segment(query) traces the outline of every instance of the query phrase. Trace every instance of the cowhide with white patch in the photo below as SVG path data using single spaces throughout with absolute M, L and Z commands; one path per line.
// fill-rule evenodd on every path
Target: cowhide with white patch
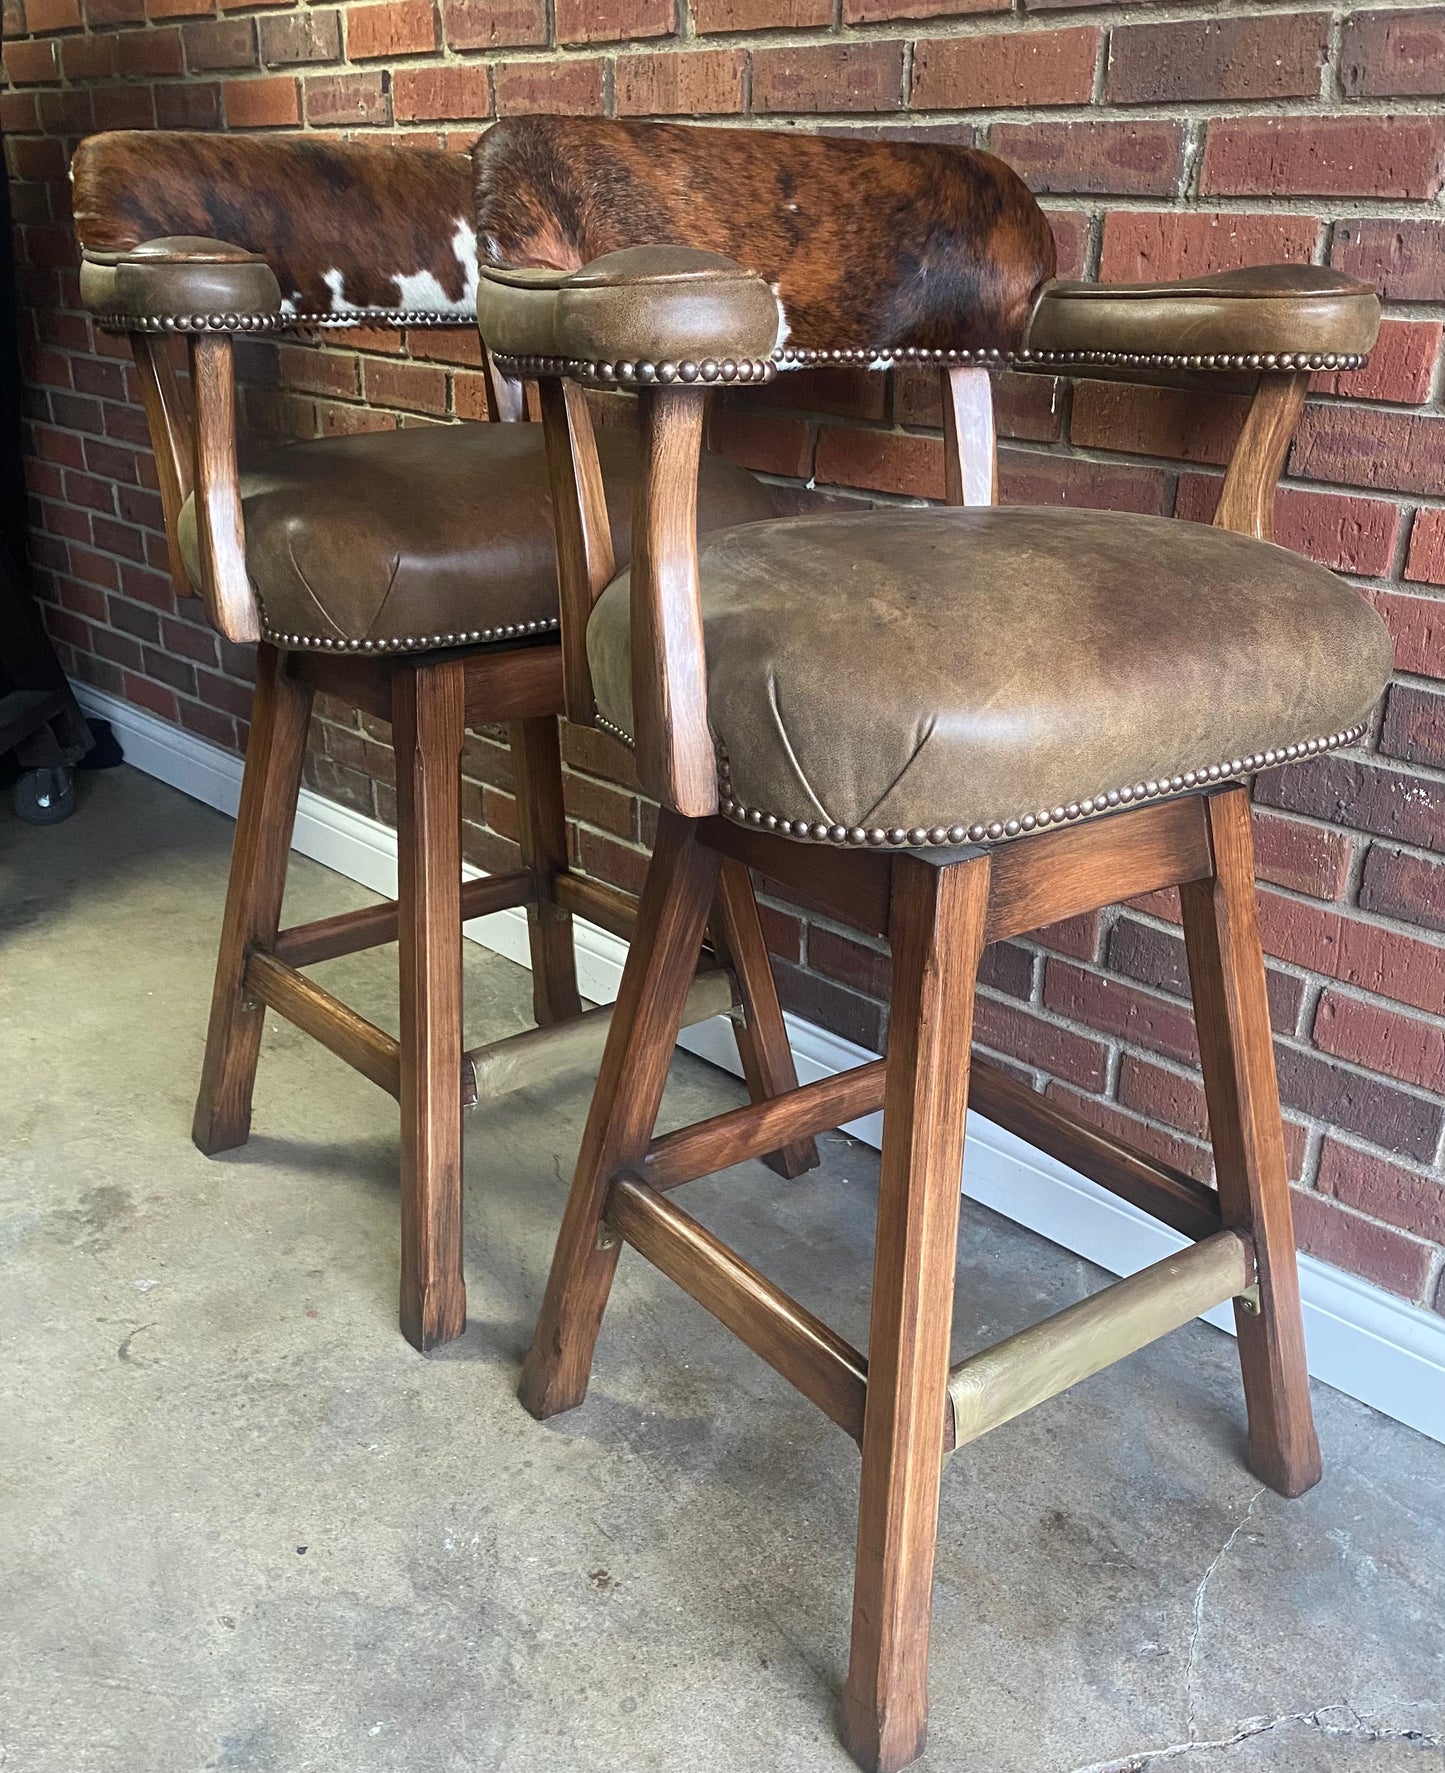
M 469 160 L 466 155 L 377 143 L 352 143 L 311 136 L 246 137 L 182 132 L 121 131 L 90 137 L 81 143 L 72 162 L 73 208 L 81 248 L 96 254 L 117 254 L 153 238 L 188 235 L 219 239 L 265 255 L 277 275 L 287 310 L 303 318 L 384 311 L 433 315 L 473 324 L 478 270 Z
M 981 151 L 951 146 L 756 130 L 563 117 L 530 117 L 499 121 L 475 146 L 478 228 L 489 263 L 572 270 L 605 253 L 643 244 L 685 245 L 726 254 L 769 280 L 780 296 L 794 349 L 1008 349 L 1018 343 L 1040 285 L 1055 273 L 1055 246 L 1047 219 L 1025 184 L 1005 163 Z

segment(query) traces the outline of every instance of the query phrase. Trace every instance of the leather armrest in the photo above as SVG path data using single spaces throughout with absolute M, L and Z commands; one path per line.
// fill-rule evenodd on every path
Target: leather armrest
M 281 290 L 274 272 L 263 256 L 223 241 L 187 236 L 154 239 L 117 254 L 86 252 L 81 265 L 81 295 L 88 308 L 101 319 L 145 331 L 247 331 L 270 328 L 283 318 Z
M 1139 357 L 1169 360 L 1155 367 L 1180 369 L 1345 368 L 1369 351 L 1378 335 L 1380 307 L 1373 287 L 1328 268 L 1304 265 L 1270 265 L 1157 284 L 1100 285 L 1056 280 L 1043 285 L 1018 351 L 1017 366 L 1054 371 L 1071 360 L 1102 364 Z
M 478 287 L 477 313 L 482 335 L 494 353 L 523 374 L 562 370 L 584 381 L 625 387 L 675 381 L 763 381 L 773 374 L 773 356 L 785 331 L 779 299 L 764 279 L 723 255 L 676 246 L 647 246 L 609 253 L 574 272 L 485 266 Z

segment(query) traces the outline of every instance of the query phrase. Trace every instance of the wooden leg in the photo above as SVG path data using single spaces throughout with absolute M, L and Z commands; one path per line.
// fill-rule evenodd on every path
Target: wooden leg
M 285 653 L 264 643 L 258 650 L 253 709 L 201 1083 L 193 1124 L 193 1141 L 207 1156 L 239 1146 L 249 1135 L 253 1089 L 264 1022 L 264 1004 L 246 998 L 242 981 L 251 949 L 271 945 L 278 929 L 313 691 L 287 675 Z
M 1287 1496 L 1299 1495 L 1320 1480 L 1321 1462 L 1310 1400 L 1289 1189 L 1256 904 L 1250 804 L 1247 789 L 1233 788 L 1206 800 L 1216 877 L 1180 888 L 1185 934 L 1223 1223 L 1252 1237 L 1258 1267 L 1259 1311 L 1235 1304 L 1238 1341 L 1248 1412 L 1248 1463 L 1265 1484 Z
M 423 1352 L 456 1338 L 465 1328 L 465 1293 L 461 1255 L 462 1131 L 461 1086 L 462 1050 L 460 760 L 464 729 L 464 666 L 459 660 L 395 670 L 392 699 L 398 806 L 398 870 L 402 1150 L 401 1327 L 406 1339 Z
M 550 897 L 550 881 L 567 867 L 567 836 L 557 718 L 545 715 L 514 722 L 509 729 L 519 815 L 519 840 L 524 864 L 545 884 L 537 902 L 528 907 L 529 944 L 531 953 L 534 1012 L 538 1024 L 544 1026 L 582 1013 L 577 983 L 571 914 L 557 906 Z
M 894 969 L 871 1316 L 850 1663 L 842 1709 L 843 1738 L 852 1756 L 871 1773 L 894 1773 L 921 1754 L 926 1738 L 928 1644 L 950 1338 L 975 978 L 983 947 L 989 876 L 987 857 L 941 866 L 913 856 L 896 863 L 890 919 Z
M 719 858 L 696 840 L 694 823 L 664 809 L 638 912 L 636 925 L 537 1326 L 518 1390 L 525 1408 L 541 1419 L 578 1405 L 586 1393 L 594 1347 L 619 1252 L 618 1240 L 601 1223 L 608 1186 L 618 1169 L 641 1158 L 652 1133 L 704 931 Z
M 749 872 L 741 862 L 725 860 L 720 870 L 716 899 L 716 945 L 736 976 L 742 1000 L 742 1019 L 735 1024 L 739 1054 L 752 1102 L 768 1101 L 795 1089 L 798 1081 Z M 793 1179 L 816 1167 L 820 1159 L 814 1139 L 803 1139 L 783 1148 L 762 1160 L 783 1177 Z

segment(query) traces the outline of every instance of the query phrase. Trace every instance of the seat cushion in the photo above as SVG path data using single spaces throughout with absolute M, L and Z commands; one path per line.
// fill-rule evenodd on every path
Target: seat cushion
M 1240 775 L 1357 738 L 1392 669 L 1389 637 L 1377 613 L 1337 576 L 1281 548 L 1191 523 L 1103 512 L 1024 508 L 878 510 L 756 522 L 708 537 L 700 556 L 711 726 L 718 746 L 721 808 L 728 817 L 819 842 L 930 845 L 989 842 Z M 628 577 L 624 572 L 600 597 L 587 637 L 600 716 L 618 734 L 631 734 Z
M 456 426 L 430 426 L 284 445 L 266 452 L 241 475 L 247 564 L 260 601 L 266 638 L 289 648 L 375 652 L 407 651 L 508 639 L 555 629 L 558 617 L 552 507 L 541 425 L 472 423 Z M 704 458 L 699 507 L 699 529 L 722 527 L 773 514 L 772 495 L 751 476 L 718 458 Z M 597 438 L 618 561 L 627 556 L 636 453 L 632 434 L 603 428 Z M 194 504 L 188 500 L 180 521 L 180 542 L 192 580 L 200 582 Z

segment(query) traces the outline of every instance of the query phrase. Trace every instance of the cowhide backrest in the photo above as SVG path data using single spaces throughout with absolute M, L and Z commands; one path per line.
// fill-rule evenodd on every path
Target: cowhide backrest
M 563 117 L 530 117 L 499 121 L 474 148 L 478 230 L 487 263 L 572 270 L 610 251 L 646 244 L 686 245 L 725 254 L 768 279 L 781 299 L 792 350 L 1007 349 L 1018 341 L 1040 284 L 1055 274 L 1055 245 L 1047 220 L 1023 181 L 1001 160 L 969 148 L 757 130 Z
M 477 262 L 468 156 L 396 145 L 345 142 L 311 135 L 255 137 L 179 132 L 120 131 L 83 140 L 72 163 L 74 217 L 82 249 L 95 256 L 119 255 L 147 240 L 181 235 L 219 239 L 265 255 L 276 273 L 287 308 L 301 318 L 394 314 L 412 324 L 475 324 Z

